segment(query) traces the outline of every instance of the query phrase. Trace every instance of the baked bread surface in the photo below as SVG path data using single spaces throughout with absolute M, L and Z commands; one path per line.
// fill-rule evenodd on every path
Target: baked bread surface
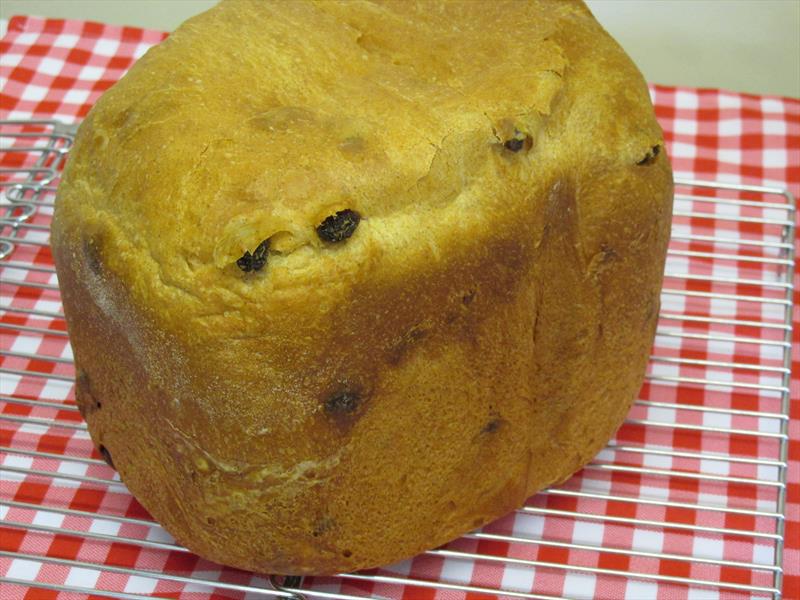
M 528 495 L 565 479 L 592 458 L 618 427 L 640 388 L 655 327 L 671 211 L 671 173 L 645 83 L 632 63 L 581 3 L 532 1 L 394 2 L 275 2 L 224 0 L 217 7 L 188 21 L 145 56 L 99 100 L 81 126 L 58 193 L 52 243 L 78 373 L 76 397 L 93 439 L 139 501 L 184 545 L 206 558 L 245 569 L 282 574 L 332 573 L 386 564 L 432 548 L 521 506 Z M 320 238 L 316 227 L 340 211 L 354 211 L 362 218 L 349 238 L 333 243 Z M 264 268 L 244 272 L 236 261 L 269 240 Z

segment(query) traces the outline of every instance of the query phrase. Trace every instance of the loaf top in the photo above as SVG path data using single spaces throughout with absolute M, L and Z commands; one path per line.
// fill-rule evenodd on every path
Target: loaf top
M 70 160 L 60 198 L 63 213 L 79 217 L 109 268 L 130 282 L 142 302 L 173 313 L 171 319 L 234 310 L 253 300 L 287 295 L 305 298 L 312 288 L 331 290 L 361 275 L 371 263 L 389 260 L 414 267 L 418 260 L 437 261 L 449 236 L 477 237 L 521 204 L 538 182 L 552 177 L 552 163 L 566 171 L 590 162 L 641 162 L 660 140 L 640 75 L 581 3 L 534 1 L 373 2 L 369 1 L 272 2 L 224 0 L 215 8 L 187 22 L 162 44 L 150 50 L 94 107 L 81 131 Z M 346 244 L 323 241 L 315 229 L 328 217 L 348 209 L 363 218 Z M 266 268 L 244 274 L 235 261 L 269 239 Z M 572 116 L 553 118 L 555 105 L 571 105 Z

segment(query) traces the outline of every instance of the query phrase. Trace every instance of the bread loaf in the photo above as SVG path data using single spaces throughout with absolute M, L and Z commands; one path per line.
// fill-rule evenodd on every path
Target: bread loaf
M 671 172 L 645 83 L 633 64 L 580 2 L 434 1 L 226 1 L 189 21 L 148 53 L 98 101 L 82 124 L 58 192 L 52 243 L 77 370 L 77 399 L 94 441 L 141 504 L 182 544 L 207 559 L 255 571 L 285 574 L 325 574 L 386 564 L 437 546 L 519 507 L 534 492 L 566 479 L 594 456 L 618 428 L 641 386 L 656 323 L 671 210 Z

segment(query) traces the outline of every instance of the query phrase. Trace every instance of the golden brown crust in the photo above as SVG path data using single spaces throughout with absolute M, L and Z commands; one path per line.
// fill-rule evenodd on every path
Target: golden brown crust
M 146 56 L 96 104 L 80 131 L 60 189 L 53 229 L 53 248 L 79 374 L 78 399 L 94 440 L 109 452 L 124 481 L 146 508 L 182 543 L 204 557 L 235 566 L 277 574 L 330 573 L 385 564 L 440 544 L 521 505 L 527 495 L 567 477 L 595 454 L 619 426 L 641 384 L 656 319 L 671 207 L 671 174 L 661 138 L 641 75 L 581 4 L 557 2 L 259 2 L 229 0 L 190 21 Z M 314 229 L 325 217 L 349 207 L 364 217 L 349 240 L 336 244 L 322 242 Z M 234 261 L 269 237 L 267 266 L 244 274 Z

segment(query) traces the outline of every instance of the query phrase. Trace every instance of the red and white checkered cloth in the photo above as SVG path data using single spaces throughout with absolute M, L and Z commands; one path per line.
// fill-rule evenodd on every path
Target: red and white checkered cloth
M 800 100 L 654 85 L 650 88 L 676 175 L 711 180 L 780 186 L 800 196 Z M 165 37 L 165 33 L 77 21 L 13 17 L 0 46 L 0 82 L 2 86 L 2 119 L 55 118 L 69 123 L 81 120 L 101 93 L 120 78 L 145 50 Z M 484 530 L 578 543 L 771 564 L 771 549 L 750 537 L 722 537 L 693 530 L 701 526 L 763 531 L 762 518 L 733 513 L 704 514 L 701 522 L 693 510 L 556 495 L 539 495 L 527 502 L 534 512 L 509 515 Z M 527 567 L 512 562 L 468 561 L 440 555 L 426 555 L 376 572 L 557 596 L 617 598 L 717 598 L 742 597 L 728 592 L 583 572 Z M 0 525 L 0 550 L 71 559 L 244 584 L 266 585 L 265 578 L 215 565 L 187 553 L 26 530 Z M 520 544 L 462 538 L 446 548 L 553 563 L 771 586 L 771 577 L 730 568 L 577 550 L 556 545 Z M 668 500 L 758 509 L 769 504 L 768 490 L 710 480 L 672 478 L 653 481 L 645 475 L 585 469 L 563 487 Z M 242 593 L 132 575 L 52 564 L 45 565 L 0 555 L 0 577 L 179 598 L 240 598 Z M 44 504 L 89 512 L 150 519 L 122 486 L 101 487 L 34 477 L 3 476 L 0 500 Z M 800 598 L 800 312 L 798 306 L 800 279 L 795 271 L 794 325 L 784 598 Z M 700 433 L 627 424 L 616 437 L 619 442 L 752 457 L 775 456 L 774 438 L 720 438 Z M 0 519 L 142 540 L 172 541 L 159 527 L 0 507 Z M 719 391 L 700 386 L 672 386 L 651 380 L 642 389 L 641 399 L 699 405 L 719 405 L 748 410 L 778 410 L 776 402 L 749 391 Z M 4 422 L 0 434 L 0 446 L 97 458 L 85 431 L 45 430 Z M 661 341 L 660 356 L 781 366 L 777 356 L 743 349 L 736 344 L 700 345 L 681 338 Z M 318 589 L 391 598 L 479 598 L 459 592 L 362 581 L 308 578 L 304 584 Z M 4 375 L 0 394 L 71 403 L 75 402 L 71 383 Z M 624 464 L 751 477 L 761 474 L 753 465 L 739 464 L 721 471 L 719 462 L 652 456 L 625 456 Z M 109 478 L 112 472 L 106 465 L 69 463 L 6 453 L 0 460 L 7 466 Z M 12 333 L 4 328 L 0 349 L 70 358 L 66 339 Z M 638 419 L 667 414 L 683 423 L 753 428 L 752 418 L 678 412 L 671 408 L 635 408 L 631 416 Z M 671 521 L 684 529 L 633 528 L 607 519 L 579 521 L 535 514 L 537 508 L 576 510 L 591 515 Z M 5 305 L 58 311 L 61 303 L 53 290 L 10 287 L 0 295 Z M 710 262 L 683 266 L 701 277 L 685 281 L 682 289 L 705 292 L 718 289 L 703 276 L 731 274 L 758 278 L 757 266 L 729 267 Z M 685 231 L 718 233 L 733 226 L 735 235 L 757 239 L 766 234 L 762 225 L 751 223 L 716 224 L 687 217 L 679 225 Z M 80 595 L 0 583 L 0 597 L 9 599 L 74 598 Z M 4 356 L 3 367 L 71 374 L 71 365 Z M 665 307 L 679 313 L 706 310 L 717 301 L 700 296 L 667 300 Z M 48 249 L 19 245 L 13 260 L 51 266 Z M 63 329 L 63 321 L 5 313 L 0 322 Z M 0 401 L 2 414 L 53 418 L 53 411 Z M 706 369 L 667 365 L 657 373 L 709 377 Z M 771 307 L 757 308 L 758 314 L 743 314 L 734 306 L 731 318 L 764 318 Z M 51 274 L 30 272 L 26 280 L 54 283 Z M 18 166 L 22 156 L 5 152 L 5 166 Z M 59 410 L 56 419 L 78 421 L 75 411 Z M 756 371 L 751 381 L 765 383 L 775 381 Z M 45 209 L 32 222 L 49 224 L 49 214 Z M 677 248 L 700 250 L 709 248 L 685 243 Z M 768 294 L 745 287 L 738 294 Z M 601 456 L 614 462 L 615 454 L 606 450 Z M 725 314 L 727 304 L 715 308 Z

